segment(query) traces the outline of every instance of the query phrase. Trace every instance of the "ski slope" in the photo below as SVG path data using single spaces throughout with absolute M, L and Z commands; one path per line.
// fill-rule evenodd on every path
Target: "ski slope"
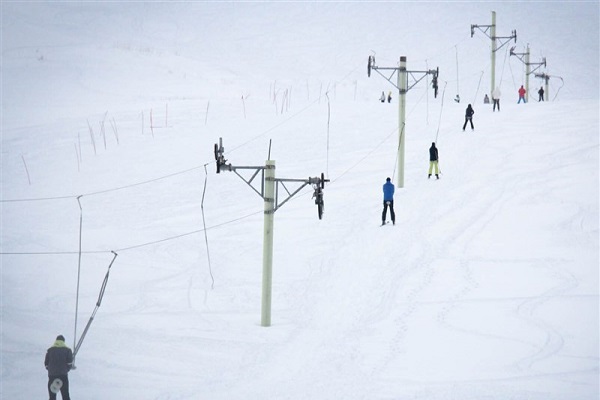
M 1 348 L 1 399 L 28 399 L 46 396 L 45 349 L 62 333 L 72 348 L 98 304 L 101 286 L 114 257 L 103 298 L 69 375 L 73 399 L 397 399 L 526 400 L 597 399 L 599 395 L 599 177 L 598 2 L 537 4 L 465 3 L 45 3 L 2 3 Z M 212 149 L 222 137 L 228 163 L 239 166 L 263 166 L 270 150 L 278 178 L 304 179 L 326 173 L 325 214 L 319 221 L 310 188 L 304 189 L 275 213 L 272 327 L 261 327 L 263 200 L 233 172 L 216 173 Z M 395 66 L 399 55 L 407 55 L 410 69 L 440 68 L 440 95 L 435 99 L 425 80 L 407 94 L 405 185 L 395 195 L 396 225 L 380 226 L 383 184 L 389 175 L 395 183 L 398 139 L 398 95 L 391 104 L 378 102 L 380 93 L 394 88 L 379 75 L 366 76 L 366 60 L 375 50 L 379 66 Z M 519 31 L 518 50 L 529 41 L 535 59 L 543 52 L 551 75 L 549 101 L 517 105 L 517 90 L 524 78 L 522 64 L 503 49 L 497 60 L 497 78 L 503 92 L 500 113 L 481 101 L 489 89 L 489 40 L 479 32 L 471 39 L 469 25 L 487 23 L 494 8 L 501 32 Z M 434 140 L 439 148 L 441 179 L 427 179 L 428 148 Z M 475 131 L 461 131 L 466 104 L 473 103 Z M 433 21 L 433 28 L 417 34 L 424 21 Z M 541 81 L 531 77 L 530 92 L 535 93 Z M 451 101 L 458 90 L 462 103 Z

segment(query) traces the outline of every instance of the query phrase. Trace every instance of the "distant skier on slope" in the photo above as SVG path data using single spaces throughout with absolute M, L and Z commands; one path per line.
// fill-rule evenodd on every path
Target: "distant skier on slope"
M 501 92 L 498 86 L 493 90 L 492 94 L 493 106 L 493 112 L 495 112 L 497 106 L 499 112 L 500 110 L 500 100 Z
M 468 122 L 469 123 L 470 121 L 470 124 L 473 131 L 474 129 L 474 127 L 472 119 L 475 112 L 471 104 L 468 104 L 468 106 L 465 112 L 465 121 L 462 129 L 464 132 Z
M 541 88 L 538 91 L 538 93 L 539 97 L 538 102 L 543 101 L 544 101 L 544 91 L 543 87 L 539 87 Z
M 519 99 L 517 104 L 521 103 L 522 100 L 525 104 L 526 102 L 525 96 L 526 92 L 526 89 L 525 89 L 522 84 L 519 90 L 518 89 Z
M 391 179 L 386 177 L 386 182 L 383 186 L 383 206 L 384 206 L 382 214 L 382 225 L 385 225 L 386 221 L 386 217 L 388 206 L 390 210 L 390 215 L 393 223 L 395 226 L 395 221 L 394 202 L 393 198 L 395 190 L 395 186 L 391 183 Z
M 428 175 L 428 179 L 431 178 L 432 172 L 435 165 L 435 173 L 436 179 L 439 179 L 439 171 L 438 162 L 439 158 L 438 154 L 438 150 L 435 144 L 435 142 L 431 142 L 433 143 L 429 149 L 430 159 L 430 165 Z

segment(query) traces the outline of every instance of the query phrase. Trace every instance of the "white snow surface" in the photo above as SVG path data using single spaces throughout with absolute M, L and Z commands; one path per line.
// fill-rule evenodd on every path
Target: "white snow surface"
M 318 2 L 314 3 L 168 2 L 2 2 L 1 338 L 1 399 L 28 399 L 47 397 L 44 353 L 59 333 L 72 345 L 78 341 L 97 304 L 103 280 L 115 255 L 104 295 L 70 373 L 72 399 L 383 399 L 538 400 L 599 398 L 599 2 Z M 275 212 L 272 309 L 272 327 L 260 326 L 263 247 L 263 200 L 232 171 L 216 174 L 212 147 L 222 136 L 227 162 L 237 166 L 263 166 L 270 150 L 278 178 L 304 179 L 326 173 L 325 214 L 319 221 L 309 185 Z M 425 78 L 407 93 L 405 185 L 395 191 L 396 225 L 380 226 L 384 178 L 397 178 L 398 91 L 377 72 L 367 77 L 367 56 L 374 54 L 378 67 L 396 67 L 400 55 L 406 56 L 409 71 L 440 68 L 440 95 L 435 99 Z M 497 35 L 519 37 L 497 51 L 496 80 L 503 93 L 500 113 L 481 101 L 490 90 L 490 39 L 478 28 L 471 38 L 470 25 L 491 25 L 491 11 L 497 11 Z M 526 82 L 524 64 L 507 50 L 522 52 L 529 43 L 532 64 L 546 57 L 551 101 L 536 101 L 541 79 L 530 75 L 530 103 L 517 105 L 517 88 Z M 434 140 L 439 145 L 441 180 L 427 179 L 428 148 Z M 461 131 L 466 104 L 473 103 L 475 131 Z M 392 104 L 378 102 L 381 91 L 393 92 Z M 463 102 L 451 101 L 458 92 Z

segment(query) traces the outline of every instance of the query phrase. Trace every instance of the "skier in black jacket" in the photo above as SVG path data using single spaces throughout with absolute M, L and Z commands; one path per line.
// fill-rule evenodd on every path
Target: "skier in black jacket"
M 538 102 L 540 101 L 544 101 L 544 91 L 543 87 L 539 87 L 541 88 L 538 91 L 538 93 L 539 97 Z
M 464 132 L 467 125 L 467 124 L 469 121 L 472 129 L 473 130 L 474 130 L 474 126 L 472 121 L 473 115 L 475 112 L 472 107 L 469 103 L 465 113 L 465 122 L 462 129 L 463 129 Z
M 69 389 L 68 372 L 71 370 L 73 362 L 73 354 L 71 349 L 66 346 L 64 336 L 58 335 L 52 347 L 48 348 L 45 358 L 45 366 L 48 371 L 48 391 L 50 400 L 56 400 L 58 390 L 60 390 L 62 396 L 62 400 L 70 400 Z
M 435 165 L 435 174 L 437 179 L 439 179 L 438 154 L 438 150 L 435 144 L 435 142 L 432 142 L 432 144 L 429 150 L 430 158 L 430 164 L 428 176 L 428 179 L 431 178 L 432 172 Z

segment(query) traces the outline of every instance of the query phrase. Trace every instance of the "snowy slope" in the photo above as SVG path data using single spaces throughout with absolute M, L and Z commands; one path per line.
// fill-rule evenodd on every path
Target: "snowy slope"
M 70 374 L 72 397 L 88 399 L 595 399 L 599 397 L 599 181 L 598 4 L 480 3 L 45 3 L 2 3 L 1 341 L 1 398 L 26 399 L 46 396 L 43 354 L 57 334 L 79 338 L 95 306 L 108 266 L 116 253 L 103 300 Z M 228 162 L 245 166 L 264 166 L 270 143 L 279 178 L 307 178 L 324 172 L 331 181 L 325 188 L 325 217 L 319 221 L 310 188 L 305 189 L 275 213 L 273 326 L 260 327 L 263 202 L 241 179 L 231 172 L 215 173 L 212 145 L 222 136 Z M 396 191 L 397 226 L 379 227 L 382 183 L 395 174 L 398 119 L 397 95 L 391 105 L 377 102 L 380 93 L 394 88 L 380 76 L 366 77 L 366 58 L 375 51 L 380 66 L 395 66 L 399 55 L 407 55 L 410 69 L 441 68 L 441 94 L 436 100 L 424 81 L 407 94 L 405 187 Z M 518 50 L 528 41 L 536 57 L 547 56 L 551 79 L 551 102 L 516 105 L 516 90 L 523 80 L 523 64 L 502 52 L 497 61 L 497 77 L 504 93 L 499 113 L 481 103 L 489 85 L 489 40 L 480 32 L 470 38 L 469 25 L 490 23 L 490 10 L 496 10 L 501 33 L 519 30 Z M 441 180 L 427 180 L 428 148 L 433 140 L 439 144 Z M 461 132 L 466 101 L 475 105 L 475 132 Z M 76 321 L 78 265 L 81 269 Z M 459 91 L 464 103 L 450 101 Z M 202 208 L 208 229 L 204 235 Z

